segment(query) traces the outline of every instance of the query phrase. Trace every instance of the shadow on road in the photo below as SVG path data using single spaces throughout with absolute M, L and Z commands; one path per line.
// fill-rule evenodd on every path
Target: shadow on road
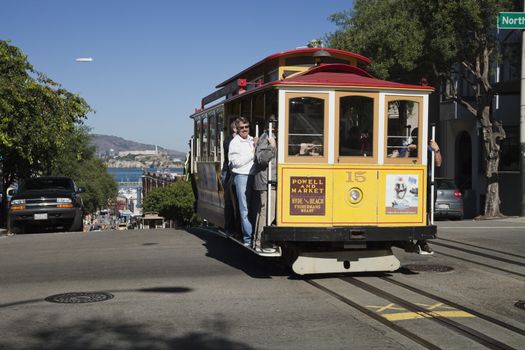
M 291 274 L 290 270 L 278 263 L 277 258 L 263 258 L 253 253 L 228 239 L 220 236 L 212 232 L 213 228 L 201 228 L 195 227 L 187 230 L 190 233 L 201 239 L 204 243 L 203 245 L 207 248 L 207 256 L 233 267 L 242 271 L 251 277 L 256 278 L 270 278 L 273 276 L 287 276 Z
M 117 294 L 120 292 L 131 292 L 154 293 L 184 293 L 191 292 L 194 290 L 186 287 L 170 286 L 164 286 L 160 287 L 154 287 L 135 289 L 112 289 L 103 292 L 108 292 Z M 0 304 L 0 309 L 15 306 L 37 303 L 42 302 L 46 300 L 45 298 L 38 298 L 36 299 L 30 299 L 24 300 L 8 303 Z M 70 292 L 72 291 L 64 291 L 64 293 Z M 83 292 L 89 292 L 85 291 Z M 90 292 L 94 291 L 89 291 Z
M 0 349 L 27 350 L 39 349 L 62 350 L 139 349 L 163 350 L 170 349 L 239 350 L 254 349 L 246 344 L 230 340 L 223 334 L 224 326 L 216 327 L 212 323 L 210 331 L 195 331 L 178 336 L 170 335 L 166 329 L 160 330 L 152 325 L 133 323 L 123 320 L 92 319 L 59 325 L 55 318 L 41 324 L 43 328 L 36 328 L 34 320 L 29 318 L 16 321 L 9 325 L 8 329 L 18 329 L 16 339 L 8 340 L 4 337 L 0 342 Z M 207 324 L 204 328 L 209 328 L 211 324 Z M 175 328 L 173 333 L 178 333 Z

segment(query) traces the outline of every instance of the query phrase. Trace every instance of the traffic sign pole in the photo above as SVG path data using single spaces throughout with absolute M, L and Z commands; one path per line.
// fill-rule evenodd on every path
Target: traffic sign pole
M 525 217 L 525 31 L 522 32 L 521 70 L 520 99 L 520 153 L 519 157 L 520 163 L 521 187 L 522 194 L 521 207 L 521 215 Z M 523 2 L 524 12 L 502 12 L 498 14 L 498 21 L 497 25 L 498 29 L 525 29 L 525 0 Z
M 521 205 L 521 215 L 525 217 L 525 31 L 522 31 L 522 41 L 521 64 L 521 78 L 520 101 L 520 161 L 521 183 L 522 198 Z M 524 12 L 525 10 L 525 0 L 524 1 Z

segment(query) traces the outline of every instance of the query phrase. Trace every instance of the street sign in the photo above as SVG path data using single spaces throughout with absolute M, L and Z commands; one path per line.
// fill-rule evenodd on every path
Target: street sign
M 497 29 L 525 29 L 525 12 L 501 12 L 498 14 L 498 18 Z

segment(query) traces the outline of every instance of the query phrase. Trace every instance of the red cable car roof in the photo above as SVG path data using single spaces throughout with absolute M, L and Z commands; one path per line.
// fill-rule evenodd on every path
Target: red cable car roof
M 303 73 L 275 82 L 274 85 L 321 85 L 365 87 L 378 88 L 408 89 L 425 90 L 430 92 L 434 90 L 431 86 L 406 84 L 382 80 L 375 78 L 367 72 L 358 67 L 341 64 L 324 64 L 313 68 Z
M 350 59 L 351 58 L 357 59 L 358 63 L 365 65 L 372 63 L 370 59 L 364 56 L 351 52 L 342 50 L 327 48 L 300 48 L 279 53 L 271 55 L 258 62 L 223 82 L 216 86 L 216 88 L 222 87 L 234 80 L 241 78 L 249 71 L 256 68 L 261 65 L 272 60 L 277 58 L 299 54 L 304 53 L 314 53 L 318 51 L 325 51 L 331 54 L 337 54 L 341 55 L 346 56 Z

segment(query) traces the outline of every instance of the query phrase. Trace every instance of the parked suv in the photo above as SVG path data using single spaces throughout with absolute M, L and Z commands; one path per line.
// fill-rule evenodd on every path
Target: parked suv
M 83 204 L 79 193 L 83 193 L 85 189 L 77 187 L 73 180 L 68 177 L 38 177 L 27 179 L 21 182 L 18 189 L 11 200 L 8 217 L 8 228 L 11 233 L 25 233 L 28 228 L 36 228 L 40 229 L 49 228 L 61 228 L 68 231 L 82 231 L 83 225 Z

